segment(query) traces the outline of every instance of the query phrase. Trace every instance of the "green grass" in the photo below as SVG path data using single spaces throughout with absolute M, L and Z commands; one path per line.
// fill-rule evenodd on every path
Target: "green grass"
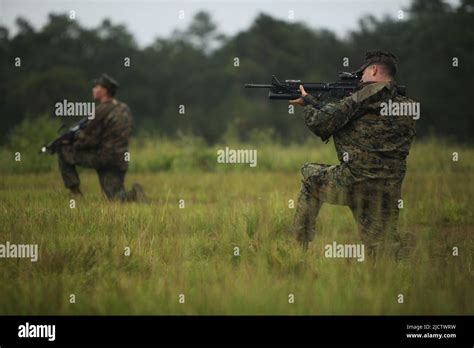
M 474 197 L 473 149 L 429 141 L 414 145 L 403 190 L 404 202 L 400 220 L 400 232 L 413 240 L 411 254 L 400 262 L 388 259 L 358 261 L 324 258 L 323 247 L 333 241 L 355 243 L 360 241 L 351 213 L 347 207 L 324 205 L 317 222 L 317 237 L 305 254 L 289 233 L 294 210 L 288 207 L 288 200 L 296 198 L 300 183 L 299 168 L 304 161 L 334 162 L 333 148 L 329 145 L 284 146 L 267 144 L 259 148 L 259 165 L 255 169 L 244 165 L 219 168 L 210 159 L 211 166 L 190 165 L 185 159 L 193 152 L 190 147 L 165 143 L 155 155 L 152 150 L 161 146 L 148 141 L 135 151 L 135 164 L 127 178 L 127 186 L 136 181 L 142 183 L 152 201 L 150 205 L 110 203 L 102 197 L 95 172 L 88 170 L 81 171 L 82 186 L 86 197 L 77 201 L 75 209 L 69 209 L 69 197 L 56 170 L 30 174 L 26 163 L 1 162 L 1 168 L 19 165 L 15 170 L 5 170 L 0 177 L 0 243 L 38 243 L 40 250 L 38 263 L 23 259 L 0 259 L 0 314 L 474 314 L 474 308 L 474 218 L 471 205 Z M 172 165 L 165 172 L 159 165 L 147 167 L 147 163 L 160 160 L 161 153 L 166 153 L 184 166 Z M 460 151 L 460 162 L 451 162 L 452 151 Z M 295 294 L 295 304 L 288 304 L 289 293 Z M 397 303 L 397 294 L 404 294 L 404 304 Z M 131 256 L 124 256 L 124 247 L 131 247 Z M 68 296 L 73 293 L 77 302 L 70 305 Z M 234 247 L 240 247 L 240 257 L 233 256 Z M 178 303 L 179 294 L 185 294 L 185 304 Z M 459 256 L 451 255 L 454 246 L 459 247 Z M 209 158 L 215 155 L 215 148 L 207 149 Z M 179 199 L 185 200 L 185 209 L 179 209 Z

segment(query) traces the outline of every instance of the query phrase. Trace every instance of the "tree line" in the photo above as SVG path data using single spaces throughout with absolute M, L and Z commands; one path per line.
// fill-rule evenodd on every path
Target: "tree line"
M 263 13 L 259 14 L 249 28 L 231 36 L 222 35 L 207 12 L 197 12 L 187 30 L 177 31 L 165 38 L 159 37 L 148 47 L 140 47 L 126 27 L 106 19 L 95 28 L 86 28 L 66 15 L 50 14 L 47 24 L 37 31 L 23 18 L 16 19 L 17 31 L 14 36 L 4 27 L 0 27 L 0 75 L 0 111 L 2 118 L 0 125 L 0 139 L 5 142 L 10 131 L 24 119 L 46 114 L 52 117 L 55 103 L 63 100 L 82 101 L 91 99 L 91 79 L 106 71 L 121 83 L 118 98 L 129 104 L 135 116 L 137 131 L 169 136 L 182 132 L 197 135 L 212 143 L 222 139 L 230 132 L 245 141 L 254 130 L 264 130 L 283 142 L 301 142 L 311 135 L 302 123 L 299 110 L 294 115 L 288 114 L 288 104 L 282 101 L 268 101 L 264 91 L 246 90 L 242 86 L 247 82 L 269 83 L 272 74 L 284 79 L 329 82 L 335 80 L 339 71 L 359 68 L 366 50 L 381 49 L 394 52 L 399 58 L 398 81 L 407 86 L 408 95 L 421 103 L 421 115 L 417 127 L 419 136 L 433 135 L 452 138 L 458 141 L 471 141 L 474 125 L 470 112 L 470 105 L 473 70 L 474 31 L 470 30 L 474 19 L 474 0 L 462 0 L 456 7 L 441 0 L 414 0 L 404 12 L 403 18 L 386 16 L 380 20 L 370 16 L 360 20 L 357 28 L 344 38 L 340 38 L 329 30 L 312 28 L 302 23 L 276 19 Z

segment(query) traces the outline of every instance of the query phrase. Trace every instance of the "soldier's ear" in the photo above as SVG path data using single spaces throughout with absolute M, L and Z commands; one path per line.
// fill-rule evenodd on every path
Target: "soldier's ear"
M 375 76 L 378 72 L 379 70 L 377 64 L 373 64 L 371 68 L 372 70 L 371 69 L 372 76 Z

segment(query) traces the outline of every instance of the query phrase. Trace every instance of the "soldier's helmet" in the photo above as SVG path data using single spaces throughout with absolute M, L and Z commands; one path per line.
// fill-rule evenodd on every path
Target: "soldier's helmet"
M 108 75 L 104 73 L 101 76 L 93 80 L 93 86 L 100 85 L 107 89 L 108 93 L 113 97 L 116 93 L 119 87 L 119 83 L 114 79 Z
M 392 53 L 384 51 L 367 51 L 365 58 L 365 63 L 357 70 L 354 73 L 361 76 L 364 70 L 370 65 L 376 63 L 380 63 L 388 68 L 391 76 L 395 76 L 397 72 L 397 66 L 398 58 Z

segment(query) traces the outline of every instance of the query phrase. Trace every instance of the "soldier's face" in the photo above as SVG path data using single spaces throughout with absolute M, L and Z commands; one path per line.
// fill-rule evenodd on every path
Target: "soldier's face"
M 100 100 L 104 98 L 107 94 L 107 89 L 102 86 L 103 85 L 98 84 L 94 86 L 92 91 L 93 93 L 93 99 L 96 100 Z

